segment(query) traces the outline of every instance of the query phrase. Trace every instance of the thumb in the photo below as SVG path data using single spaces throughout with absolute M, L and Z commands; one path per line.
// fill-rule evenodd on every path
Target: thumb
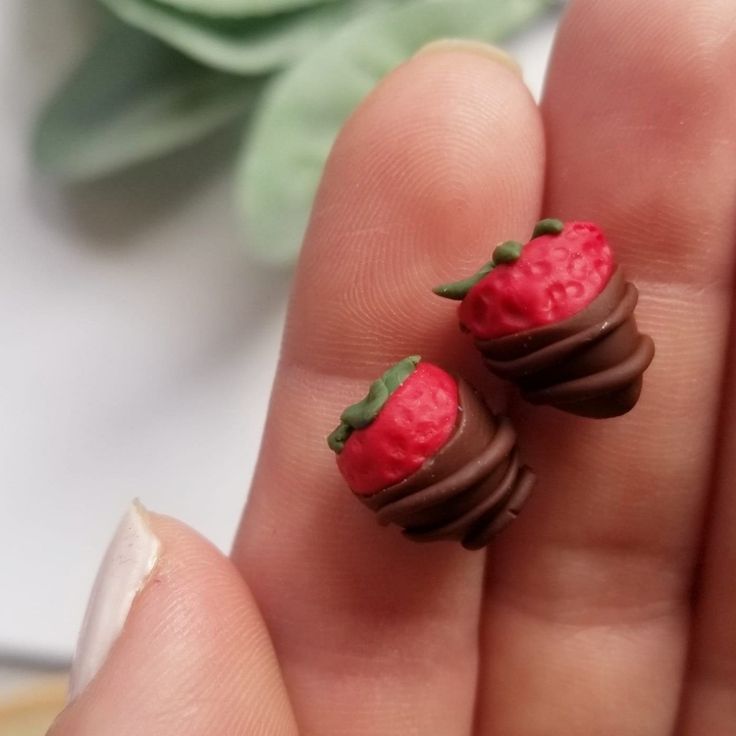
M 120 523 L 98 573 L 82 629 L 71 677 L 70 694 L 72 701 L 54 723 L 47 736 L 119 736 L 137 733 L 158 736 L 229 736 L 237 734 L 294 734 L 298 733 L 270 639 L 249 589 L 228 558 L 179 521 L 147 513 L 139 504 L 134 504 Z

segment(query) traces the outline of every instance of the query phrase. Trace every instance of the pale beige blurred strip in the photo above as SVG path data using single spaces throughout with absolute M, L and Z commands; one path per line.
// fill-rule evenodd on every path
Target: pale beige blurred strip
M 0 700 L 0 734 L 10 736 L 40 736 L 45 733 L 57 715 L 64 707 L 67 689 L 67 675 L 59 675 L 40 679 Z

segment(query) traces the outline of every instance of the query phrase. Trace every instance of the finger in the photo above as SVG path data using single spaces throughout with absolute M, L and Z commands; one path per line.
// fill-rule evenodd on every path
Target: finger
M 304 734 L 420 733 L 467 734 L 471 727 L 477 668 L 477 639 L 483 559 L 450 544 L 411 545 L 393 529 L 380 527 L 346 489 L 324 440 L 344 406 L 364 394 L 366 384 L 397 359 L 416 352 L 457 369 L 462 338 L 430 288 L 456 272 L 472 271 L 505 232 L 528 228 L 537 214 L 541 195 L 542 140 L 536 109 L 517 75 L 492 57 L 458 50 L 421 54 L 389 76 L 367 100 L 341 133 L 325 172 L 296 279 L 281 360 L 256 477 L 233 556 L 255 592 L 273 636 Z
M 161 553 L 141 592 L 134 601 L 122 631 L 96 675 L 55 722 L 48 736 L 127 736 L 134 733 L 161 736 L 239 736 L 243 734 L 296 735 L 297 730 L 271 644 L 263 622 L 245 583 L 230 561 L 207 542 L 180 523 L 162 516 L 139 516 L 132 521 L 143 526 L 141 535 L 156 540 Z M 114 576 L 137 556 L 129 538 L 116 536 L 95 587 L 109 593 L 113 584 L 102 582 L 102 575 Z M 87 658 L 102 629 L 102 616 L 112 614 L 110 597 L 96 599 L 89 613 L 82 645 Z M 72 680 L 80 678 L 80 666 L 76 662 Z
M 685 661 L 689 590 L 708 483 L 728 316 L 736 187 L 736 128 L 732 103 L 733 36 L 736 8 L 732 2 L 693 3 L 689 0 L 622 0 L 615 3 L 579 1 L 571 3 L 559 32 L 543 102 L 548 151 L 545 215 L 571 219 L 588 219 L 601 223 L 641 295 L 637 313 L 641 329 L 655 338 L 658 354 L 645 376 L 642 400 L 629 416 L 592 422 L 549 409 L 520 409 L 523 445 L 539 477 L 538 490 L 521 520 L 491 551 L 485 643 L 486 659 L 480 733 L 549 734 L 549 724 L 564 734 L 671 734 Z
M 732 326 L 731 335 L 730 358 L 727 364 L 724 403 L 719 425 L 719 448 L 714 486 L 715 492 L 708 523 L 702 574 L 698 586 L 689 671 L 685 686 L 679 735 L 684 736 L 728 736 L 733 733 L 736 722 L 736 592 L 733 573 L 736 568 L 736 496 L 734 482 L 736 475 L 736 331 Z

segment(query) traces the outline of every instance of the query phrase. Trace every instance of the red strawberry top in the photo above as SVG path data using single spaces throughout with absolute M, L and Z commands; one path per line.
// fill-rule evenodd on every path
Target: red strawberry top
M 493 339 L 561 321 L 573 316 L 588 306 L 603 289 L 614 271 L 613 254 L 602 232 L 596 225 L 586 222 L 566 222 L 549 219 L 538 222 L 530 241 L 524 245 L 510 240 L 495 249 L 493 259 L 475 276 L 460 282 L 439 287 L 434 291 L 442 296 L 462 300 L 459 310 L 460 324 L 477 339 Z
M 458 415 L 458 384 L 452 376 L 437 366 L 420 360 L 419 356 L 412 356 L 398 363 L 372 384 L 368 394 L 362 401 L 347 408 L 341 416 L 341 423 L 328 439 L 328 444 L 337 454 L 338 467 L 354 493 L 369 496 L 410 476 L 442 448 L 454 433 Z

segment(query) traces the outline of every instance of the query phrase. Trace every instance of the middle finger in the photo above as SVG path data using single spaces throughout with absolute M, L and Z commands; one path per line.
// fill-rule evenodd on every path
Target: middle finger
M 736 141 L 731 110 L 733 83 L 727 29 L 736 21 L 734 2 L 678 0 L 619 0 L 615 2 L 572 1 L 560 30 L 542 104 L 549 149 L 545 216 L 597 220 L 608 234 L 629 277 L 641 290 L 637 313 L 642 331 L 654 336 L 658 352 L 645 377 L 641 403 L 626 417 L 600 421 L 581 419 L 550 409 L 523 409 L 524 441 L 539 477 L 538 491 L 520 521 L 491 550 L 486 637 L 485 732 L 511 736 L 556 732 L 568 734 L 671 734 L 686 656 L 690 587 L 708 483 L 730 304 L 736 193 Z
M 537 109 L 520 80 L 508 68 L 473 52 L 436 52 L 416 57 L 388 77 L 358 110 L 338 139 L 326 169 L 297 274 L 281 360 L 256 477 L 233 557 L 252 587 L 274 639 L 303 734 L 432 734 L 467 736 L 471 728 L 476 685 L 483 554 L 470 554 L 454 544 L 412 545 L 393 529 L 382 529 L 345 489 L 324 440 L 342 409 L 393 361 L 416 352 L 456 369 L 473 362 L 454 323 L 442 319 L 446 305 L 430 292 L 434 284 L 475 267 L 508 229 L 529 228 L 538 213 L 542 179 L 542 138 Z

